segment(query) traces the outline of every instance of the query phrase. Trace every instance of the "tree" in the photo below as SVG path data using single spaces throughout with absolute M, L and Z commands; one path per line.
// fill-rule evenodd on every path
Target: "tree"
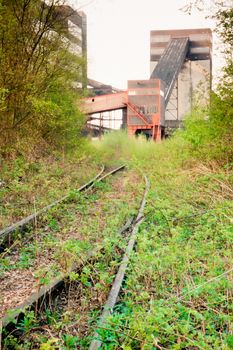
M 207 17 L 211 17 L 216 23 L 216 31 L 222 43 L 222 48 L 225 59 L 225 64 L 222 69 L 223 73 L 215 92 L 212 92 L 210 110 L 204 112 L 209 114 L 208 120 L 204 120 L 201 116 L 202 111 L 198 111 L 197 123 L 195 117 L 188 120 L 186 125 L 187 129 L 186 136 L 193 139 L 195 151 L 198 151 L 200 155 L 209 158 L 214 159 L 223 164 L 232 165 L 233 159 L 233 72 L 233 34 L 232 30 L 233 24 L 233 8 L 231 0 L 222 2 L 217 0 L 212 0 L 207 8 L 205 0 L 192 0 L 182 9 L 189 14 L 194 8 L 206 13 Z
M 0 0 L 0 142 L 2 154 L 8 155 L 13 151 L 27 153 L 28 149 L 34 150 L 37 143 L 43 144 L 43 149 L 46 143 L 56 146 L 60 144 L 65 145 L 65 139 L 70 140 L 70 136 L 67 135 L 67 130 L 72 130 L 71 124 L 81 116 L 76 105 L 76 98 L 78 94 L 72 87 L 72 82 L 82 81 L 82 69 L 84 62 L 82 58 L 69 52 L 69 42 L 67 38 L 67 16 L 72 14 L 62 10 L 64 7 L 60 0 L 51 0 L 46 2 L 38 0 Z M 64 105 L 65 101 L 69 104 L 69 108 Z
M 223 75 L 217 89 L 215 97 L 213 96 L 211 108 L 211 121 L 219 134 L 216 141 L 221 145 L 223 152 L 223 156 L 229 164 L 233 162 L 233 88 L 233 34 L 232 30 L 233 26 L 233 6 L 229 7 L 223 10 L 219 8 L 214 17 L 217 23 L 216 30 L 222 41 L 224 46 L 225 64 L 223 68 Z

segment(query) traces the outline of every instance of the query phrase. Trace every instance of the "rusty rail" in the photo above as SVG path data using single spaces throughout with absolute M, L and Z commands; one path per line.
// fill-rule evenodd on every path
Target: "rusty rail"
M 140 225 L 143 219 L 143 214 L 146 202 L 146 198 L 149 188 L 149 182 L 146 176 L 144 176 L 145 182 L 145 189 L 143 198 L 138 213 L 137 217 L 133 225 L 133 229 L 124 255 L 113 284 L 107 300 L 103 308 L 103 311 L 99 320 L 96 328 L 103 326 L 107 319 L 107 317 L 111 315 L 116 304 L 122 284 L 125 275 L 129 260 L 131 254 L 135 244 L 136 240 L 137 233 Z M 89 347 L 89 350 L 98 350 L 101 346 L 102 342 L 99 338 L 99 333 L 98 335 L 97 330 L 94 334 L 93 339 Z

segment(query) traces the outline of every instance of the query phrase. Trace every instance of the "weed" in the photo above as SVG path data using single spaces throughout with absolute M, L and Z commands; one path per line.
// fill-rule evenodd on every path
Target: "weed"
M 28 333 L 31 329 L 37 325 L 34 311 L 27 311 L 24 316 L 22 320 L 18 323 L 17 328 L 22 331 L 26 333 Z
M 53 231 L 55 232 L 59 231 L 59 227 L 60 229 L 58 221 L 56 219 L 52 218 L 53 219 L 50 219 L 48 223 L 48 227 Z
M 34 275 L 37 280 L 38 286 L 39 287 L 43 285 L 46 285 L 50 283 L 52 279 L 53 276 L 54 278 L 54 272 L 53 270 L 50 266 L 48 267 L 41 268 L 41 267 L 34 272 Z
M 70 349 L 75 349 L 78 344 L 79 340 L 79 338 L 68 334 L 64 334 L 62 337 L 67 350 Z

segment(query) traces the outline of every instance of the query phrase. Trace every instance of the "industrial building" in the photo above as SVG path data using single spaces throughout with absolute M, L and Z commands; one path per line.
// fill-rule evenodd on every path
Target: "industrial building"
M 123 110 L 122 116 L 122 124 L 127 126 L 129 135 L 145 134 L 149 138 L 159 140 L 165 136 L 169 128 L 176 128 L 180 126 L 185 115 L 191 111 L 195 102 L 195 96 L 199 96 L 199 102 L 203 103 L 208 103 L 211 84 L 212 54 L 212 33 L 210 29 L 202 29 L 171 30 L 155 31 L 151 31 L 150 58 L 151 72 L 150 79 L 146 80 L 140 80 L 128 81 L 128 87 L 127 91 L 101 95 L 85 99 L 84 108 L 87 114 L 93 119 L 93 115 L 108 112 L 115 110 Z
M 59 6 L 58 10 L 62 12 L 62 15 L 65 20 L 65 25 L 67 29 L 67 37 L 69 40 L 71 49 L 75 54 L 80 55 L 86 56 L 87 52 L 87 27 L 86 16 L 84 12 L 80 11 L 75 11 L 72 7 L 68 6 L 63 5 L 65 6 Z
M 82 85 L 86 88 L 87 82 L 87 68 L 86 70 L 87 62 L 87 25 L 86 16 L 84 12 L 74 10 L 71 6 L 67 5 L 54 5 L 54 17 L 59 24 L 62 29 L 63 37 L 64 42 L 67 42 L 70 52 L 78 56 L 82 56 L 85 61 L 86 59 L 86 64 L 83 65 L 82 70 L 82 84 L 77 84 L 78 88 Z M 46 1 L 42 2 L 42 6 L 46 6 Z M 56 31 L 56 28 L 53 29 Z

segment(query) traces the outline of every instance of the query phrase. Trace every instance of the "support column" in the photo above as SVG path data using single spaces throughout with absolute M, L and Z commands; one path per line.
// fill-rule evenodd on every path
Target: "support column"
M 157 142 L 157 141 L 161 141 L 161 127 L 157 125 L 154 125 L 153 128 L 153 135 L 152 133 L 153 140 Z
M 125 109 L 122 109 L 122 122 L 121 129 L 127 129 L 127 108 L 123 108 Z

